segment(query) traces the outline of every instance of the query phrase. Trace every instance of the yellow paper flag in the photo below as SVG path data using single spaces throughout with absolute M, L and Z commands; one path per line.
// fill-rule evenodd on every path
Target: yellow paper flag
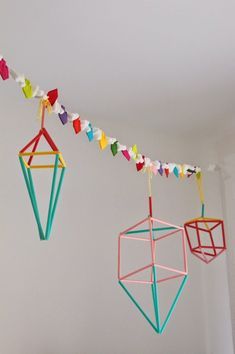
M 183 178 L 185 177 L 184 172 L 184 165 L 181 165 L 180 177 Z
M 22 89 L 23 92 L 26 98 L 32 98 L 33 96 L 33 91 L 31 83 L 28 79 L 25 79 L 25 85 Z
M 99 141 L 100 148 L 103 150 L 107 147 L 108 143 L 105 133 L 102 131 L 101 139 Z
M 138 153 L 138 149 L 136 143 L 134 146 L 133 144 L 132 151 L 133 151 L 135 155 L 134 160 L 136 160 Z

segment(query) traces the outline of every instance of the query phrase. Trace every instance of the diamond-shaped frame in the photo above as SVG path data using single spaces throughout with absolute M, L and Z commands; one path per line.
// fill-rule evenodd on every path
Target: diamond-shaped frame
M 150 216 L 120 233 L 118 241 L 118 277 L 119 283 L 127 295 L 156 332 L 160 334 L 164 331 L 170 319 L 188 278 L 188 273 L 186 249 L 186 244 L 184 228 L 163 221 Z M 150 247 L 150 261 L 144 266 L 124 274 L 122 270 L 122 242 L 127 239 L 135 241 L 148 242 Z M 161 264 L 156 262 L 156 248 L 159 241 L 167 237 L 171 237 L 180 232 L 182 239 L 182 247 L 183 269 L 178 269 Z M 160 315 L 160 309 L 158 288 L 160 283 L 172 279 L 181 277 L 183 278 L 180 286 L 175 296 L 168 312 L 163 322 L 161 322 Z M 129 283 L 151 285 L 152 299 L 154 310 L 155 318 L 153 321 L 147 313 L 136 300 L 132 293 L 128 289 L 126 285 Z M 132 277 L 147 270 L 150 270 L 150 275 L 148 279 L 132 279 Z M 158 273 L 159 269 L 163 269 L 169 271 L 171 275 L 163 278 L 158 278 Z M 144 229 L 139 229 L 140 226 L 145 224 L 148 223 L 148 227 Z M 161 224 L 163 226 L 155 228 L 153 223 Z M 162 233 L 159 237 L 155 237 L 158 232 Z M 143 234 L 148 236 L 143 237 Z
M 53 222 L 64 177 L 66 166 L 65 162 L 61 153 L 58 149 L 56 145 L 51 137 L 45 128 L 41 128 L 39 132 L 19 153 L 19 158 L 23 174 L 35 217 L 37 223 L 39 234 L 41 240 L 48 240 L 50 236 Z M 35 189 L 32 175 L 31 170 L 34 169 L 41 169 L 39 168 L 48 169 L 53 169 L 53 176 L 52 180 L 50 198 L 45 232 L 43 229 L 41 221 Z M 37 156 L 48 156 L 48 155 L 56 157 L 53 164 L 33 164 L 34 158 Z M 38 145 L 41 138 L 45 138 L 46 141 L 49 145 L 52 150 L 50 151 L 36 151 Z M 58 171 L 60 168 L 60 175 L 58 179 Z M 32 151 L 27 151 L 29 150 L 32 146 Z M 58 185 L 56 187 L 57 181 Z

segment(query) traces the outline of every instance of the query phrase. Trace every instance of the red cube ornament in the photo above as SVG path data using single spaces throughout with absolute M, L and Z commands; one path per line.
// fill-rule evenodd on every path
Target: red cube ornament
M 226 244 L 225 237 L 224 224 L 223 220 L 215 218 L 205 217 L 205 208 L 204 195 L 202 183 L 202 173 L 198 172 L 196 175 L 196 180 L 198 188 L 200 201 L 201 201 L 201 217 L 196 218 L 192 220 L 186 222 L 184 225 L 186 235 L 191 253 L 193 254 L 207 264 L 209 263 L 217 257 L 224 251 L 226 250 Z
M 226 250 L 226 246 L 224 226 L 223 220 L 212 218 L 204 217 L 200 217 L 187 222 L 184 225 L 186 235 L 191 253 L 193 254 L 207 264 L 213 260 Z

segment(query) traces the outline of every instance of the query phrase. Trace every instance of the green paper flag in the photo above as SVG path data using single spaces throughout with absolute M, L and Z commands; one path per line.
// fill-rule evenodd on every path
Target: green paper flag
M 118 142 L 117 141 L 112 144 L 111 145 L 111 150 L 114 157 L 118 152 Z

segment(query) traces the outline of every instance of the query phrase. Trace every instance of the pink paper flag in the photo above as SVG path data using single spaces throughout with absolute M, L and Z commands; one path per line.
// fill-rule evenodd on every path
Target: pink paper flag
M 153 165 L 151 168 L 151 171 L 155 174 L 153 175 L 157 175 L 157 167 Z
M 126 150 L 122 150 L 122 153 L 125 158 L 129 161 L 130 161 L 130 156 L 128 151 Z
M 9 78 L 9 69 L 7 65 L 5 60 L 2 58 L 0 61 L 0 74 L 3 80 L 5 80 Z

